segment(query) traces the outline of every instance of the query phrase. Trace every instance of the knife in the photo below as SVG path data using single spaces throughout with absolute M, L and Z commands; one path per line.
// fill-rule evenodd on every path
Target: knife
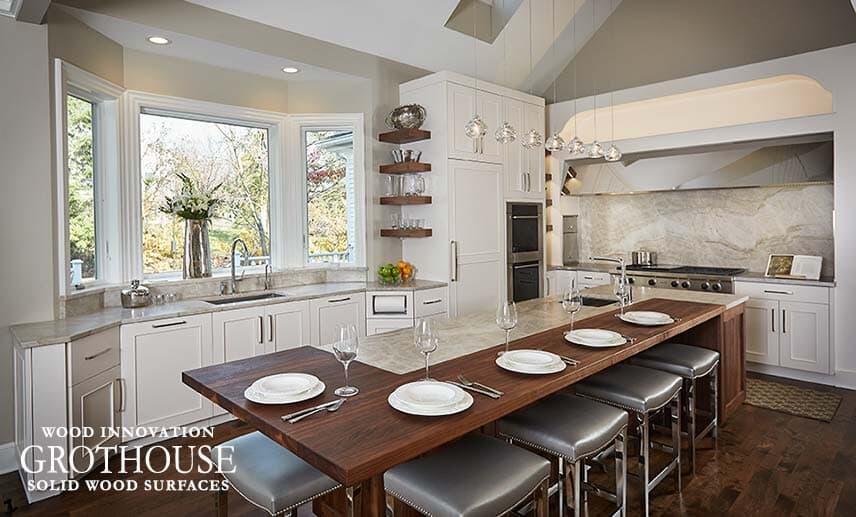
M 337 403 L 339 399 L 331 401 L 315 406 L 311 407 L 289 414 L 281 416 L 281 419 L 284 421 L 294 418 L 313 411 L 326 408 Z
M 484 395 L 490 397 L 494 399 L 498 399 L 501 397 L 498 394 L 472 386 L 468 386 L 454 381 L 444 381 L 450 384 L 454 385 L 462 389 L 467 390 Z

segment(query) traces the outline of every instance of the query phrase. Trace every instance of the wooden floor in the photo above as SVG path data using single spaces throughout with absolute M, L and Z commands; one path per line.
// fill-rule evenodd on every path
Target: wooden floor
M 696 477 L 684 476 L 683 495 L 673 494 L 673 483 L 667 479 L 657 491 L 653 503 L 654 515 L 775 515 L 856 515 L 856 392 L 810 385 L 818 389 L 835 391 L 843 396 L 843 401 L 833 422 L 827 423 L 788 415 L 746 405 L 741 407 L 722 430 L 719 449 L 700 451 Z M 15 516 L 91 516 L 110 515 L 159 516 L 202 516 L 214 514 L 214 495 L 205 493 L 181 492 L 90 493 L 84 490 L 65 494 L 27 506 L 17 473 L 0 476 L 0 501 L 11 500 Z M 228 514 L 236 516 L 264 516 L 265 512 L 253 507 L 231 491 Z M 219 442 L 251 430 L 240 423 L 229 423 L 217 427 L 214 441 Z M 157 476 L 129 475 L 125 479 L 175 479 L 188 478 L 169 472 Z M 634 497 L 631 515 L 640 513 Z M 308 514 L 308 508 L 302 508 L 301 514 Z M 4 502 L 1 512 L 8 507 Z

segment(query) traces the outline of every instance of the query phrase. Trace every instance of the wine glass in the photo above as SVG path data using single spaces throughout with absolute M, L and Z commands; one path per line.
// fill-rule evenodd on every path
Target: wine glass
M 570 315 L 570 332 L 572 332 L 574 327 L 574 320 L 576 313 L 580 311 L 582 307 L 582 297 L 581 292 L 577 289 L 571 288 L 563 293 L 561 300 L 563 310 Z
M 499 305 L 496 312 L 496 324 L 506 333 L 505 340 L 505 352 L 508 352 L 509 348 L 509 343 L 510 331 L 518 325 L 518 316 L 515 302 L 506 300 Z
M 432 352 L 436 351 L 438 347 L 439 337 L 434 327 L 432 320 L 428 319 L 422 319 L 416 325 L 414 331 L 414 342 L 417 350 L 424 355 L 425 361 L 425 381 L 431 380 L 429 376 L 429 357 Z
M 343 397 L 350 397 L 359 393 L 359 389 L 349 385 L 349 364 L 357 357 L 358 347 L 358 335 L 355 325 L 343 325 L 339 327 L 339 340 L 332 344 L 333 351 L 336 359 L 342 363 L 344 367 L 345 385 L 334 390 L 335 395 Z

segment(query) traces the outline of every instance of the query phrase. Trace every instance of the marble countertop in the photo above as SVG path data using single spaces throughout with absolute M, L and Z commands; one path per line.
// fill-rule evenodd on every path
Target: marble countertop
M 617 271 L 617 265 L 613 263 L 587 262 L 579 262 L 565 265 L 552 265 L 547 267 L 548 271 L 560 270 L 575 271 L 586 271 L 607 272 L 612 273 Z
M 435 318 L 441 344 L 430 358 L 430 364 L 436 364 L 504 343 L 505 333 L 496 326 L 494 310 L 454 319 L 439 317 Z M 414 348 L 412 329 L 405 329 L 361 339 L 358 361 L 397 374 L 409 373 L 424 367 L 424 357 Z M 517 303 L 519 324 L 511 333 L 512 340 L 535 334 L 559 326 L 568 324 L 570 318 L 563 310 L 557 297 L 549 297 Z M 734 295 L 635 287 L 634 292 L 634 302 L 652 298 L 659 298 L 716 304 L 731 308 L 746 302 L 748 297 Z M 616 309 L 615 304 L 602 307 L 584 306 L 576 316 L 577 321 Z M 585 295 L 591 297 L 614 299 L 609 285 L 586 290 Z M 316 348 L 331 352 L 331 345 L 321 345 Z
M 425 280 L 415 280 L 405 285 L 388 286 L 373 282 L 331 282 L 319 284 L 311 284 L 273 289 L 269 292 L 284 295 L 279 297 L 240 303 L 216 305 L 208 303 L 201 299 L 189 299 L 163 305 L 151 305 L 143 308 L 129 309 L 118 307 L 109 308 L 90 314 L 64 319 L 14 325 L 10 329 L 18 345 L 24 348 L 68 342 L 121 325 L 163 319 L 189 316 L 222 311 L 311 299 L 329 296 L 379 290 L 415 291 L 447 286 L 447 283 Z M 247 292 L 233 296 L 244 296 L 262 293 L 260 292 Z

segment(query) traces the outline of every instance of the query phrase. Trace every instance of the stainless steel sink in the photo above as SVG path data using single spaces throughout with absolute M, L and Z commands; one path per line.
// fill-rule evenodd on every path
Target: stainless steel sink
M 207 303 L 215 305 L 221 305 L 242 303 L 262 300 L 285 297 L 286 295 L 275 293 L 264 293 L 259 294 L 240 296 L 234 296 L 203 300 Z

